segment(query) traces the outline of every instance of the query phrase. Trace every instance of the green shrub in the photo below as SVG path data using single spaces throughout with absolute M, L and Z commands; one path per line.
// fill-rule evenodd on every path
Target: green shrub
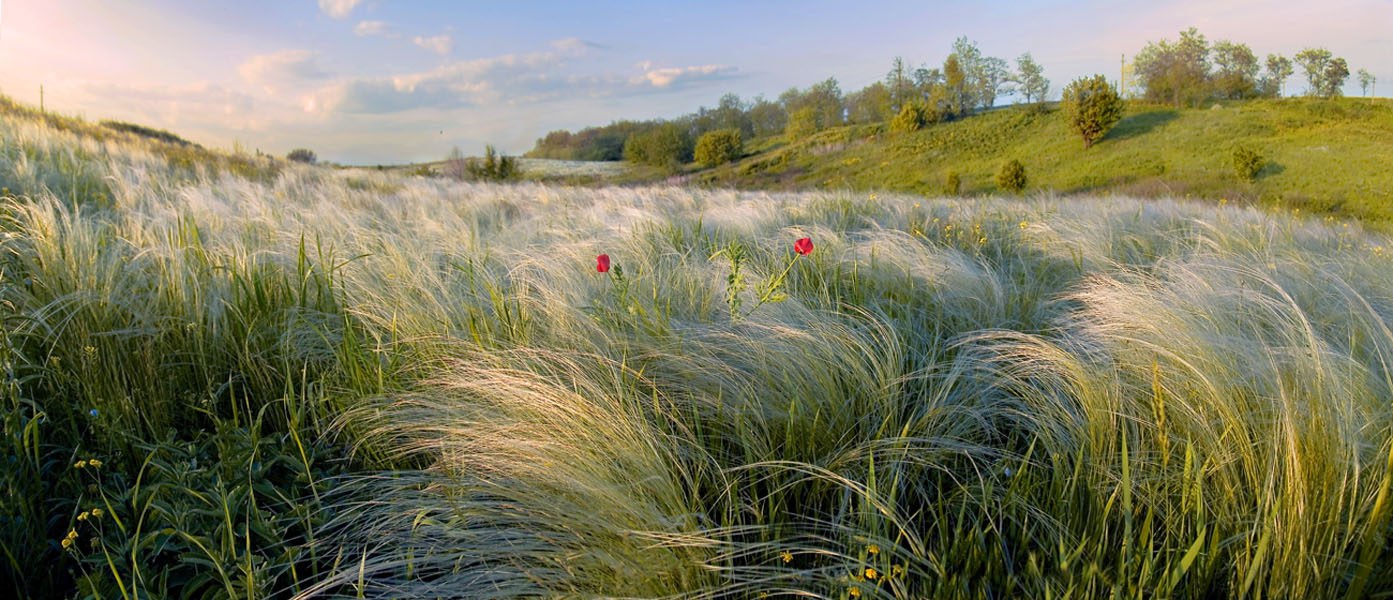
M 905 104 L 896 116 L 891 120 L 891 130 L 898 132 L 912 132 L 921 129 L 930 122 L 928 107 L 918 102 L 910 102 Z
M 1026 187 L 1027 181 L 1026 173 L 1024 165 L 1018 159 L 1013 159 L 1003 164 L 996 177 L 997 184 L 1003 190 L 1008 191 L 1014 194 L 1018 194 Z
M 1121 118 L 1124 109 L 1123 102 L 1115 88 L 1101 74 L 1092 77 L 1076 79 L 1064 89 L 1061 105 L 1068 126 L 1081 135 L 1086 149 L 1104 136 Z
M 949 171 L 946 176 L 945 181 L 945 192 L 951 196 L 958 196 L 961 192 L 961 175 L 956 171 Z
M 289 152 L 286 157 L 288 160 L 308 164 L 314 164 L 317 160 L 316 154 L 311 150 L 303 148 L 298 148 Z
M 697 141 L 694 154 L 695 161 L 703 166 L 712 167 L 732 162 L 738 159 L 743 152 L 741 135 L 738 129 L 731 128 L 712 131 L 703 134 Z
M 686 129 L 675 123 L 666 123 L 629 137 L 624 146 L 624 159 L 630 162 L 661 167 L 674 172 L 684 163 L 691 160 L 693 152 L 693 143 Z
M 513 178 L 517 175 L 516 157 L 501 156 L 492 145 L 486 145 L 485 156 L 481 159 L 472 159 L 467 162 L 466 168 L 470 176 L 475 180 L 492 181 L 505 181 Z
M 1236 175 L 1243 181 L 1252 182 L 1256 180 L 1258 174 L 1265 164 L 1266 160 L 1259 152 L 1245 146 L 1236 146 L 1232 153 L 1232 164 Z
M 785 128 L 785 133 L 790 140 L 795 140 L 807 137 L 815 133 L 821 129 L 816 109 L 812 107 L 804 107 L 789 114 L 787 124 Z

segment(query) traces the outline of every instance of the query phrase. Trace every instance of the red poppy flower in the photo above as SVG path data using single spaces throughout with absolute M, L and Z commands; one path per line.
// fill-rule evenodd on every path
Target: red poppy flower
M 810 255 L 814 248 L 812 240 L 807 237 L 799 239 L 795 242 L 794 248 L 797 253 L 804 256 Z
M 601 254 L 597 256 L 597 263 L 596 268 L 599 273 L 607 273 L 610 268 L 610 257 L 606 254 Z

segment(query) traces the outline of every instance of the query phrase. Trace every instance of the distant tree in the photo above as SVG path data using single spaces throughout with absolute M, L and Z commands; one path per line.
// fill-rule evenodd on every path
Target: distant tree
M 1285 95 L 1285 82 L 1294 72 L 1291 60 L 1278 54 L 1267 54 L 1265 70 L 1261 86 L 1262 95 L 1270 97 L 1280 97 Z
M 943 71 L 943 81 L 936 108 L 948 118 L 956 118 L 964 115 L 968 109 L 971 97 L 970 92 L 967 87 L 967 78 L 957 55 L 955 53 L 949 55 L 945 61 Z
M 813 106 L 806 106 L 789 113 L 785 133 L 791 141 L 808 137 L 820 130 L 819 117 L 818 111 Z
M 1050 81 L 1043 76 L 1043 67 L 1036 63 L 1030 53 L 1026 52 L 1017 58 L 1017 70 L 1015 78 L 1019 88 L 1025 97 L 1026 103 L 1039 102 L 1044 102 L 1048 96 Z
M 807 94 L 809 105 L 815 108 L 818 114 L 818 128 L 822 129 L 841 125 L 844 120 L 844 112 L 843 95 L 835 78 L 829 78 L 810 87 Z
M 1341 95 L 1341 89 L 1349 75 L 1347 63 L 1343 58 L 1334 57 L 1330 51 L 1324 48 L 1307 48 L 1296 55 L 1295 60 L 1304 69 L 1308 82 L 1308 95 L 1326 98 L 1333 98 Z
M 895 113 L 891 112 L 893 104 L 889 89 L 883 82 L 875 82 L 860 90 L 846 95 L 844 101 L 849 121 L 853 123 L 872 123 L 885 121 Z
M 985 110 L 994 106 L 995 99 L 1009 78 L 1009 70 L 1006 61 L 1000 58 L 985 56 L 980 51 L 975 42 L 964 36 L 956 39 L 953 45 L 952 56 L 956 58 L 964 76 L 963 88 L 965 93 L 964 112 L 978 109 Z
M 996 177 L 997 184 L 999 188 L 1017 195 L 1027 186 L 1027 179 L 1024 165 L 1018 159 L 1013 159 L 1003 164 Z
M 902 57 L 896 56 L 892 61 L 891 68 L 887 74 L 884 83 L 889 96 L 890 105 L 889 109 L 893 114 L 897 114 L 907 102 L 917 99 L 919 95 L 915 88 L 916 86 L 912 75 Z
M 1149 43 L 1133 58 L 1133 69 L 1148 101 L 1169 103 L 1178 107 L 1184 105 L 1196 105 L 1209 95 L 1209 46 L 1204 36 L 1193 27 L 1181 32 L 1179 41 L 1173 43 L 1167 40 Z
M 1251 182 L 1256 180 L 1257 175 L 1265 164 L 1265 158 L 1258 152 L 1244 146 L 1237 146 L 1232 153 L 1232 164 L 1236 175 L 1244 181 Z
M 891 122 L 891 130 L 898 132 L 910 132 L 917 131 L 933 121 L 930 115 L 931 109 L 922 102 L 914 101 L 906 104 L 899 112 Z
M 1069 127 L 1081 135 L 1086 149 L 1104 136 L 1121 118 L 1123 110 L 1123 101 L 1115 88 L 1109 83 L 1102 74 L 1075 80 L 1065 88 L 1061 101 L 1062 111 Z
M 676 122 L 667 122 L 655 126 L 643 132 L 632 135 L 625 144 L 624 155 L 627 161 L 661 167 L 673 172 L 692 157 L 693 145 L 687 128 Z
M 1369 96 L 1373 90 L 1374 86 L 1376 83 L 1376 77 L 1365 69 L 1362 68 L 1358 70 L 1357 76 L 1361 87 L 1361 94 L 1365 96 Z
M 779 134 L 784 130 L 787 120 L 787 114 L 780 104 L 766 100 L 762 97 L 757 97 L 747 112 L 752 128 L 752 137 L 762 137 Z
M 470 176 L 476 180 L 493 181 L 505 181 L 514 178 L 517 173 L 516 157 L 500 155 L 492 145 L 486 145 L 485 154 L 482 159 L 472 159 L 466 162 L 466 169 Z
M 1257 76 L 1259 69 L 1258 59 L 1247 45 L 1226 41 L 1215 42 L 1212 50 L 1214 69 L 1212 76 L 1212 84 L 1216 95 L 1222 98 L 1233 99 L 1251 98 L 1258 94 Z
M 740 130 L 735 128 L 728 128 L 708 132 L 704 134 L 697 140 L 694 153 L 694 161 L 706 167 L 713 167 L 735 161 L 742 155 L 742 142 Z
M 289 152 L 286 156 L 287 159 L 294 162 L 299 162 L 309 164 L 314 164 L 317 162 L 317 158 L 314 152 L 308 149 L 302 148 L 297 148 Z
M 754 127 L 748 112 L 749 107 L 737 94 L 727 93 L 720 98 L 717 108 L 713 111 L 714 129 L 736 129 L 742 137 L 748 138 L 754 136 Z

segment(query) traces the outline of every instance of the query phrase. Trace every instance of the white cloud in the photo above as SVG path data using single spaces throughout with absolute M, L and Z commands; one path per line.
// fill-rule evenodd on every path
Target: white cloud
M 318 4 L 322 12 L 335 19 L 342 19 L 349 16 L 356 6 L 360 4 L 361 0 L 318 0 Z
M 640 68 L 645 71 L 643 75 L 634 78 L 630 81 L 636 85 L 645 85 L 657 88 L 667 88 L 678 85 L 701 81 L 729 79 L 735 76 L 736 68 L 723 65 L 709 65 L 661 68 L 653 69 L 651 61 L 645 61 L 639 64 Z
M 275 94 L 279 89 L 297 87 L 305 83 L 324 79 L 328 77 L 328 73 L 320 69 L 314 61 L 315 54 L 306 50 L 283 50 L 275 53 L 255 56 L 249 59 L 238 67 L 238 72 L 247 82 L 261 86 L 269 94 Z
M 361 37 L 366 36 L 372 36 L 395 37 L 389 29 L 388 24 L 382 21 L 370 20 L 365 20 L 359 22 L 354 28 L 354 34 Z
M 567 60 L 584 56 L 595 46 L 578 40 L 561 40 L 551 44 L 551 50 L 451 62 L 430 71 L 407 73 L 385 78 L 362 78 L 339 81 L 305 97 L 301 104 L 307 112 L 392 113 L 421 108 L 449 109 L 485 105 L 533 103 L 565 95 L 601 96 L 626 86 L 626 80 L 616 76 L 591 76 L 563 73 Z
M 341 80 L 302 97 L 301 106 L 306 112 L 324 114 L 389 114 L 421 109 L 449 110 L 474 107 L 520 106 L 564 98 L 598 98 L 668 92 L 740 76 L 734 66 L 718 65 L 654 68 L 651 62 L 640 63 L 642 75 L 630 77 L 615 73 L 589 74 L 572 72 L 571 61 L 589 56 L 598 45 L 574 39 L 552 41 L 548 50 L 450 62 L 432 70 L 377 78 L 358 78 Z
M 448 35 L 443 34 L 429 37 L 419 36 L 413 38 L 413 44 L 441 55 L 445 55 L 449 53 L 452 48 L 452 38 Z

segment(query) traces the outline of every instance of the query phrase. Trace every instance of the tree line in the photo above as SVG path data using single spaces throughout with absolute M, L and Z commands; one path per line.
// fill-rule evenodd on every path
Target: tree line
M 892 131 L 911 131 L 993 108 L 1004 95 L 1017 95 L 1022 103 L 1041 108 L 1050 97 L 1050 81 L 1029 51 L 1010 61 L 983 53 L 975 41 L 959 36 L 942 63 L 913 66 L 902 57 L 895 57 L 884 77 L 856 91 L 845 93 L 833 77 L 804 88 L 790 88 L 772 100 L 759 96 L 749 100 L 727 93 L 715 105 L 672 119 L 626 120 L 575 131 L 557 130 L 539 139 L 527 157 L 578 160 L 625 160 L 674 170 L 694 160 L 706 166 L 740 158 L 743 141 L 779 135 L 801 140 L 829 128 L 850 124 L 886 123 Z M 1308 82 L 1308 96 L 1337 97 L 1350 74 L 1347 62 L 1324 48 L 1307 48 L 1291 58 L 1269 53 L 1264 62 L 1245 44 L 1224 40 L 1210 43 L 1196 28 L 1181 32 L 1178 40 L 1151 41 L 1135 55 L 1131 67 L 1135 92 L 1146 101 L 1191 107 L 1215 99 L 1240 99 L 1284 96 L 1286 82 L 1300 66 Z M 1366 93 L 1374 86 L 1373 76 L 1360 69 L 1359 80 Z M 700 146 L 720 147 L 720 151 L 697 156 Z M 718 138 L 703 144 L 702 137 L 720 132 Z
M 1324 48 L 1305 48 L 1291 58 L 1278 54 L 1268 54 L 1262 62 L 1248 45 L 1226 40 L 1211 43 L 1194 27 L 1181 32 L 1177 40 L 1162 40 L 1148 43 L 1133 59 L 1132 68 L 1135 75 L 1135 84 L 1142 97 L 1148 101 L 1179 106 L 1196 106 L 1205 101 L 1220 99 L 1274 98 L 1286 95 L 1286 82 L 1299 66 L 1307 80 L 1307 96 L 1326 98 L 1338 97 L 1350 74 L 1347 61 Z M 1361 69 L 1360 76 L 1366 94 L 1373 83 L 1373 76 Z

